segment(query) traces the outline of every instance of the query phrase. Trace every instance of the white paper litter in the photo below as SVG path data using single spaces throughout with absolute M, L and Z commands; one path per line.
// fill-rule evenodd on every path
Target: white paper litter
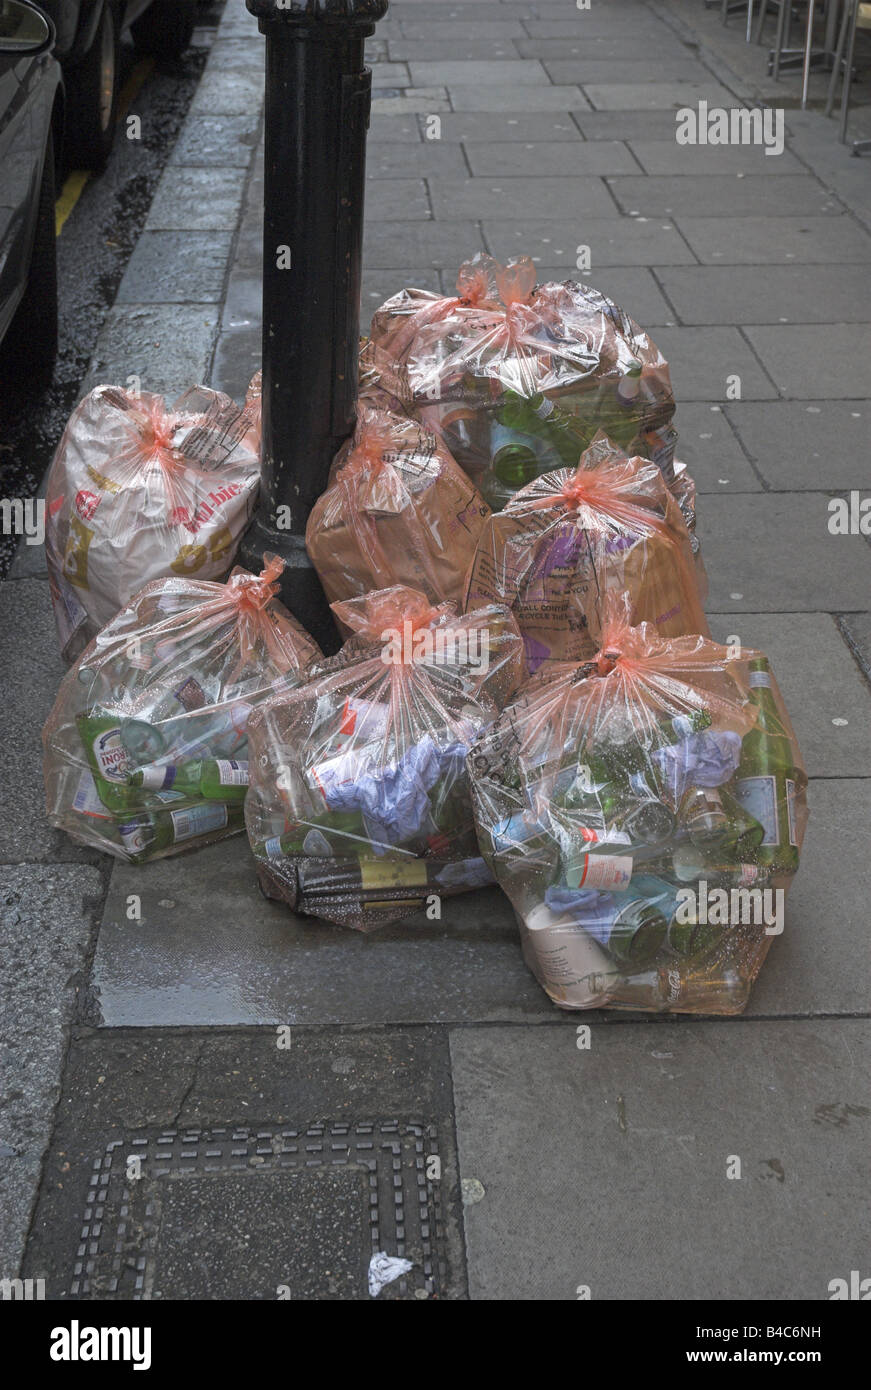
M 397 1257 L 392 1257 L 383 1252 L 377 1252 L 371 1257 L 368 1273 L 368 1286 L 370 1296 L 374 1298 L 378 1296 L 382 1288 L 402 1275 L 410 1272 L 413 1266 L 411 1261 Z

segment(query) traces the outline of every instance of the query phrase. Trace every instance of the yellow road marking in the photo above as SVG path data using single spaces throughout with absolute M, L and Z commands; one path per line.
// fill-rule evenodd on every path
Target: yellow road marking
M 91 176 L 90 171 L 84 170 L 75 170 L 70 172 L 64 183 L 55 205 L 55 218 L 56 236 L 59 236 L 63 227 Z M 145 58 L 136 63 L 119 95 L 117 118 L 119 124 L 123 121 L 135 97 L 153 68 L 154 58 Z
M 56 236 L 60 235 L 63 226 L 80 196 L 83 189 L 90 177 L 90 171 L 76 170 L 70 173 L 64 183 L 55 206 L 55 218 Z

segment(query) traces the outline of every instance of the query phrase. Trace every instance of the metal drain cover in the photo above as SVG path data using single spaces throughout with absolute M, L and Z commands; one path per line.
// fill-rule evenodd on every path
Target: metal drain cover
M 310 1127 L 178 1129 L 143 1131 L 112 1141 L 93 1165 L 68 1295 L 81 1299 L 262 1299 L 367 1299 L 368 1261 L 377 1250 L 412 1261 L 412 1272 L 382 1289 L 381 1299 L 438 1297 L 446 1282 L 445 1241 L 439 1191 L 440 1160 L 435 1128 L 411 1119 L 314 1124 Z

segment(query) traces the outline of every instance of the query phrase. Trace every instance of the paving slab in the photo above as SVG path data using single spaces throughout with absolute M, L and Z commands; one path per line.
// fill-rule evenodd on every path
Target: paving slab
M 763 400 L 776 397 L 777 389 L 736 327 L 676 327 L 658 329 L 657 343 L 669 362 L 676 401 L 715 401 L 719 398 L 725 399 L 728 377 L 740 376 L 742 400 Z
M 798 873 L 791 884 L 785 905 L 783 934 L 774 938 L 760 976 L 753 988 L 745 1016 L 749 1018 L 869 1015 L 870 992 L 866 859 L 867 855 L 867 828 L 871 814 L 871 780 L 855 777 L 845 781 L 834 778 L 811 780 L 807 789 L 809 820 Z
M 504 142 L 465 142 L 465 148 L 473 175 L 557 176 L 598 175 L 636 172 L 638 167 L 626 145 L 618 141 L 582 142 L 573 143 L 523 142 L 513 140 Z
M 406 88 L 385 88 L 372 95 L 371 112 L 373 118 L 396 116 L 406 119 L 417 113 L 428 114 L 448 112 L 452 108 L 445 88 L 424 88 L 420 89 Z
M 862 277 L 850 266 L 820 264 L 811 268 L 795 265 L 738 266 L 706 266 L 663 270 L 661 277 L 664 288 L 683 321 L 689 324 L 768 324 L 788 321 L 796 323 L 867 323 L 871 315 L 871 293 L 865 288 Z
M 676 217 L 732 217 L 755 216 L 790 218 L 818 215 L 838 215 L 844 211 L 844 205 L 815 179 L 807 175 L 783 175 L 775 179 L 761 175 L 711 175 L 703 179 L 690 176 L 618 176 L 608 183 L 619 206 L 626 212 L 635 209 L 646 215 L 672 214 Z
M 365 208 L 365 216 L 368 221 L 392 221 L 396 218 L 422 220 L 431 218 L 430 205 L 425 183 L 419 178 L 377 178 L 371 177 L 367 179 Z
M 789 220 L 779 217 L 681 217 L 677 217 L 677 225 L 699 259 L 704 264 L 740 264 L 763 265 L 794 262 L 824 265 L 866 264 L 871 258 L 871 237 L 849 217 L 811 216 Z
M 0 863 L 31 861 L 93 861 L 94 857 L 47 824 L 43 783 L 41 732 L 67 668 L 60 655 L 47 580 L 43 578 L 21 578 L 0 583 L 0 641 L 4 655 L 4 744 L 2 757 L 4 793 L 4 814 L 0 820 Z
M 507 110 L 500 112 L 470 112 L 450 113 L 442 116 L 440 137 L 443 142 L 473 141 L 482 142 L 537 142 L 547 144 L 577 142 L 581 139 L 580 133 L 569 113 L 527 112 L 517 114 Z
M 373 115 L 370 123 L 368 144 L 379 144 L 391 142 L 421 143 L 421 134 L 416 115 L 410 114 L 403 116 L 399 115 Z
M 708 496 L 699 511 L 698 528 L 710 583 L 709 610 L 715 612 L 837 612 L 866 609 L 871 588 L 871 549 L 862 535 L 831 535 L 828 530 L 827 496 L 817 493 L 769 493 Z
M 504 255 L 516 255 L 520 246 L 524 253 L 538 255 L 552 263 L 560 264 L 564 257 L 569 267 L 575 267 L 579 243 L 589 248 L 594 284 L 597 268 L 613 266 L 656 266 L 693 264 L 693 255 L 673 224 L 666 218 L 648 219 L 611 216 L 584 215 L 567 220 L 563 211 L 550 217 L 539 210 L 534 218 L 522 215 L 523 211 L 538 205 L 530 201 L 518 207 L 519 219 L 507 218 L 492 219 L 489 208 L 483 224 L 489 246 L 504 248 Z M 576 186 L 578 179 L 568 186 Z
M 217 305 L 154 304 L 113 306 L 108 313 L 97 342 L 88 374 L 80 390 L 81 395 L 103 382 L 125 382 L 130 374 L 139 376 L 143 389 L 163 394 L 171 400 L 190 386 L 206 379 L 219 319 Z
M 730 492 L 756 492 L 762 490 L 762 483 L 748 460 L 733 430 L 723 407 L 717 404 L 680 400 L 673 420 L 678 432 L 677 456 L 687 464 L 699 494 Z
M 412 176 L 421 177 L 431 175 L 465 177 L 470 171 L 459 144 L 449 144 L 434 140 L 425 140 L 421 142 L 389 142 L 377 143 L 371 140 L 367 144 L 366 163 L 367 178 L 377 180 Z
M 451 38 L 454 42 L 454 56 L 460 51 L 465 51 L 465 41 L 488 40 L 510 40 L 524 35 L 525 29 L 518 19 L 509 17 L 501 18 L 504 5 L 482 5 L 482 17 L 456 19 L 452 11 L 448 20 L 408 18 L 410 11 L 406 11 L 400 22 L 403 42 L 421 42 L 444 41 L 448 22 Z M 377 31 L 383 30 L 380 23 Z
M 867 323 L 849 324 L 828 323 L 819 325 L 799 325 L 747 327 L 745 333 L 783 396 L 807 400 L 843 399 L 852 400 L 864 397 L 868 389 L 868 363 L 871 358 L 871 328 Z
M 85 978 L 84 971 L 95 911 L 102 895 L 102 875 L 96 868 L 72 864 L 4 866 L 0 867 L 0 954 L 5 965 L 0 980 L 0 1048 L 4 1064 L 4 1087 L 0 1099 L 0 1264 L 4 1277 L 15 1277 L 21 1260 L 44 1151 L 50 1136 L 69 1028 Z
M 613 203 L 603 182 L 599 179 L 581 177 L 570 179 L 551 177 L 534 178 L 491 176 L 464 180 L 430 179 L 429 183 L 435 218 L 496 218 L 507 221 L 522 219 L 529 206 L 537 207 L 540 217 L 556 219 L 571 214 L 586 219 L 613 216 Z
M 381 61 L 373 64 L 372 68 L 373 76 L 373 90 L 383 87 L 407 87 L 412 85 L 407 63 Z
M 85 1036 L 71 1053 L 46 1179 L 28 1245 L 25 1277 L 45 1277 L 48 1299 L 145 1300 L 199 1297 L 211 1300 L 366 1299 L 369 1259 L 376 1250 L 409 1258 L 414 1268 L 379 1294 L 381 1300 L 463 1299 L 466 1290 L 446 1039 L 431 1029 L 386 1034 L 292 1031 L 282 1048 L 275 1030 L 204 1039 L 185 1034 Z M 131 1155 L 138 1159 L 138 1179 L 127 1178 Z
M 869 480 L 869 453 L 871 449 L 871 409 L 865 401 L 821 401 L 811 406 L 799 400 L 773 403 L 730 402 L 723 408 L 759 472 L 771 488 L 786 490 L 822 489 L 839 490 L 867 487 Z
M 146 231 L 190 231 L 235 230 L 239 217 L 244 187 L 238 168 L 186 168 L 168 167 L 163 173 L 146 221 Z
M 402 221 L 369 222 L 367 201 L 367 220 L 364 225 L 363 264 L 367 271 L 384 267 L 428 265 L 448 270 L 455 279 L 460 264 L 484 248 L 481 233 L 475 221 L 468 219 L 408 222 Z
M 116 304 L 218 303 L 221 299 L 232 240 L 232 231 L 163 230 L 142 232 L 127 265 L 116 299 Z
M 736 637 L 744 647 L 762 650 L 769 656 L 797 735 L 808 776 L 815 778 L 871 778 L 871 692 L 830 614 L 820 613 L 719 613 L 708 611 L 709 622 L 714 639 L 723 642 Z M 837 861 L 849 873 L 849 855 L 837 854 Z
M 644 170 L 651 175 L 675 175 L 705 177 L 742 173 L 769 178 L 776 175 L 805 173 L 804 167 L 798 159 L 786 149 L 772 155 L 764 145 L 688 145 L 655 140 L 631 140 L 630 147 Z
M 540 1018 L 550 1006 L 522 964 L 513 912 L 501 892 L 494 888 L 444 901 L 442 922 L 430 922 L 420 915 L 365 935 L 313 920 L 299 919 L 258 893 L 251 854 L 243 836 L 188 854 L 137 868 L 118 863 L 114 868 L 94 966 L 94 985 L 103 1023 L 108 1027 L 202 1026 L 293 1023 L 314 1025 Z M 132 892 L 141 895 L 142 923 L 131 923 L 126 916 L 126 898 Z
M 700 101 L 707 101 L 710 106 L 729 107 L 734 99 L 726 88 L 711 79 L 677 81 L 649 82 L 639 85 L 629 82 L 586 82 L 581 85 L 594 110 L 650 109 L 654 110 L 696 107 Z
M 600 39 L 617 44 L 623 39 L 634 42 L 643 36 L 657 41 L 670 34 L 669 28 L 648 12 L 627 5 L 624 11 L 613 5 L 601 7 L 597 13 L 594 6 L 588 11 L 577 11 L 573 16 L 568 6 L 554 6 L 548 17 L 536 18 L 530 16 L 543 14 L 541 5 L 527 8 L 523 27 L 531 38 L 553 39 L 557 38 L 578 39 L 583 41 Z
M 208 381 L 215 389 L 222 391 L 241 403 L 244 399 L 252 376 L 262 366 L 262 331 L 259 323 L 255 326 L 222 332 L 217 342 Z
M 250 162 L 253 147 L 257 142 L 260 114 L 257 109 L 242 115 L 207 115 L 188 117 L 170 156 L 169 165 L 194 166 L 227 166 L 246 169 Z
M 578 111 L 573 113 L 574 119 L 585 138 L 590 141 L 615 139 L 620 140 L 662 140 L 674 143 L 676 124 L 673 110 L 621 110 L 617 111 Z
M 590 104 L 578 85 L 553 86 L 536 83 L 514 87 L 509 82 L 504 85 L 468 85 L 452 84 L 449 89 L 451 105 L 455 112 L 505 112 L 516 113 L 581 110 L 590 108 Z
M 599 90 L 615 84 L 632 87 L 637 91 L 645 92 L 653 70 L 659 85 L 667 83 L 704 83 L 706 74 L 698 61 L 685 51 L 675 54 L 673 50 L 660 52 L 645 59 L 642 53 L 627 54 L 625 58 L 601 56 L 591 53 L 584 53 L 576 57 L 545 58 L 543 65 L 553 83 L 575 82 L 583 86 L 596 107 L 603 108 L 589 90 L 592 84 Z
M 458 51 L 462 53 L 464 60 L 506 60 L 518 57 L 516 45 L 510 37 L 491 36 L 465 37 L 460 41 L 453 37 L 407 39 L 395 37 L 388 42 L 390 60 L 444 61 L 457 59 Z M 445 25 L 442 31 L 452 30 L 452 26 Z
M 548 77 L 540 61 L 514 58 L 506 60 L 410 61 L 409 67 L 414 85 L 419 86 L 443 85 L 450 88 L 455 85 L 522 86 L 531 84 L 548 85 Z
M 618 1300 L 826 1299 L 831 1278 L 863 1266 L 866 1232 L 856 1218 L 867 1188 L 871 1025 L 865 1020 L 751 1021 L 690 1021 L 594 1026 L 589 1050 L 577 1050 L 574 1014 L 567 1026 L 452 1030 L 451 1043 L 461 1175 L 483 1184 L 484 1198 L 464 1210 L 471 1297 L 502 1300 Z M 726 1176 L 732 1155 L 741 1160 L 741 1179 Z
M 658 34 L 648 30 L 640 34 L 624 33 L 617 35 L 591 37 L 577 25 L 574 32 L 557 37 L 517 38 L 512 41 L 521 57 L 557 60 L 582 59 L 586 61 L 625 63 L 644 59 L 657 60 L 656 70 L 659 75 L 659 59 L 666 58 L 687 60 L 691 51 L 663 26 Z M 650 76 L 650 64 L 642 80 Z M 579 77 L 570 80 L 584 80 Z

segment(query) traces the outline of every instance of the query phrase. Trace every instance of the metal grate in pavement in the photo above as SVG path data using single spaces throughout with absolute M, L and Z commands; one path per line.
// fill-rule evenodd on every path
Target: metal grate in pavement
M 302 1130 L 283 1126 L 138 1131 L 111 1141 L 93 1163 L 69 1292 L 73 1298 L 152 1300 L 186 1296 L 165 1285 L 164 1274 L 179 1261 L 166 1250 L 175 1241 L 171 1211 L 185 1208 L 187 1196 L 206 1210 L 195 1259 L 200 1267 L 225 1265 L 226 1249 L 211 1247 L 211 1235 L 233 1225 L 262 1281 L 254 1286 L 242 1270 L 238 1276 L 241 1297 L 276 1298 L 274 1247 L 279 1243 L 291 1268 L 300 1247 L 299 1224 L 315 1220 L 318 1209 L 345 1205 L 345 1226 L 355 1223 L 351 1297 L 368 1297 L 366 1282 L 369 1256 L 379 1250 L 413 1261 L 413 1271 L 383 1289 L 381 1299 L 437 1297 L 446 1280 L 445 1237 L 439 1188 L 440 1160 L 435 1126 L 415 1120 L 380 1119 L 314 1124 Z M 322 1265 L 340 1267 L 343 1254 L 331 1248 L 336 1232 L 327 1231 L 324 1250 L 316 1241 L 318 1270 L 308 1269 L 303 1297 L 331 1297 L 321 1283 Z M 302 1191 L 305 1195 L 293 1231 L 282 1232 L 280 1224 Z M 191 1243 L 189 1220 L 178 1227 L 181 1242 Z M 258 1229 L 240 1229 L 247 1215 Z M 298 1296 L 291 1281 L 286 1297 Z

